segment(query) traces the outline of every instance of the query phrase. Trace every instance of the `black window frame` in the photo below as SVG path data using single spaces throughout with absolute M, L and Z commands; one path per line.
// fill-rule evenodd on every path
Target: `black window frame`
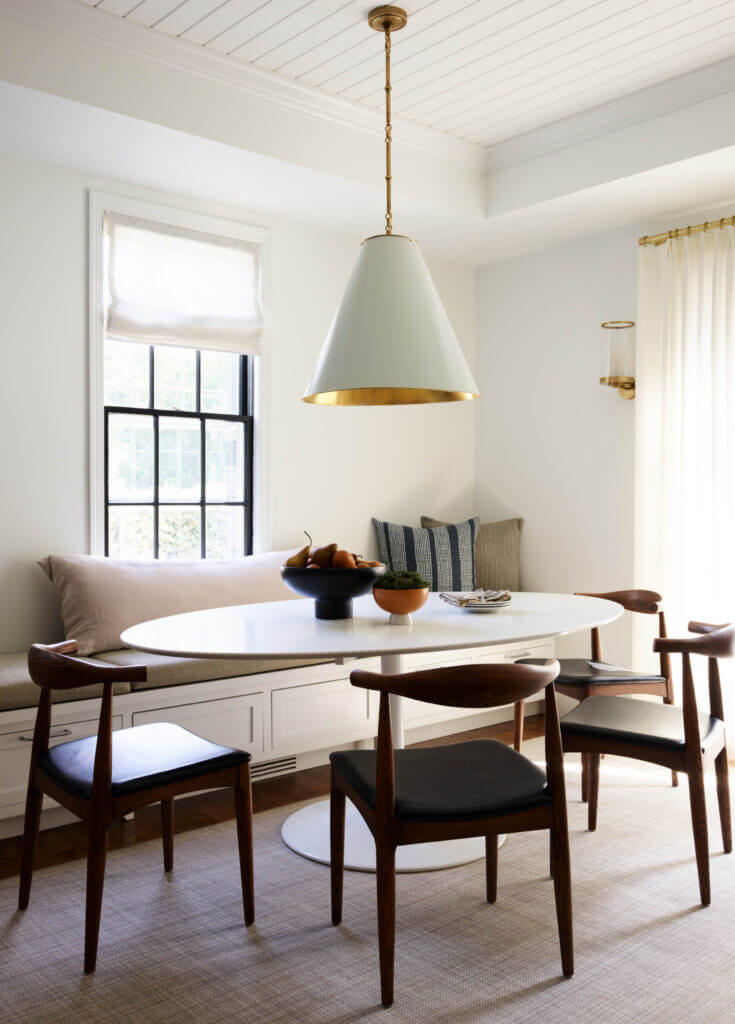
M 104 555 L 109 557 L 109 513 L 111 507 L 151 507 L 153 511 L 153 560 L 159 560 L 159 513 L 161 507 L 168 508 L 200 506 L 200 558 L 206 560 L 206 509 L 214 507 L 242 507 L 244 528 L 243 549 L 245 555 L 253 554 L 253 487 L 254 437 L 253 400 L 254 356 L 246 354 L 237 354 L 239 361 L 239 412 L 235 414 L 204 412 L 201 408 L 201 353 L 215 350 L 196 349 L 195 410 L 164 409 L 155 407 L 155 347 L 152 343 L 149 347 L 149 406 L 124 406 L 104 405 Z M 153 500 L 149 501 L 109 501 L 109 417 L 116 414 L 152 416 L 154 425 L 153 472 L 154 478 Z M 199 501 L 160 501 L 159 496 L 159 423 L 161 417 L 199 420 L 200 426 L 200 478 L 201 488 Z M 244 492 L 242 501 L 206 501 L 206 423 L 212 421 L 244 423 Z

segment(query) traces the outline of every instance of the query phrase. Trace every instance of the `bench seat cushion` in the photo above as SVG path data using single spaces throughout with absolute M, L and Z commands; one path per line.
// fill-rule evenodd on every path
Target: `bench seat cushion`
M 0 655 L 0 712 L 24 708 L 32 708 L 38 705 L 41 689 L 30 678 L 27 665 L 28 655 L 26 651 Z M 53 691 L 53 703 L 60 703 L 101 697 L 103 687 L 100 685 Z M 115 683 L 113 690 L 114 695 L 129 693 L 131 688 L 129 683 Z M 93 664 L 95 659 L 79 659 Z
M 165 656 L 129 649 L 123 649 L 104 652 L 88 660 L 92 662 L 96 660 L 123 666 L 144 664 L 147 668 L 147 681 L 131 683 L 132 689 L 136 691 L 260 673 L 324 663 L 324 659 L 310 660 L 272 659 L 194 659 Z

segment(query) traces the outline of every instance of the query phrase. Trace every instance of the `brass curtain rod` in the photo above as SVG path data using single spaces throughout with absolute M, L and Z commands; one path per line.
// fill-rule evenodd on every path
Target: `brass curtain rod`
M 729 226 L 735 226 L 735 215 L 716 220 L 702 223 L 697 225 L 674 229 L 651 236 L 643 236 L 638 239 L 638 246 L 660 245 L 665 243 L 669 240 L 709 231 L 710 230 L 723 228 Z

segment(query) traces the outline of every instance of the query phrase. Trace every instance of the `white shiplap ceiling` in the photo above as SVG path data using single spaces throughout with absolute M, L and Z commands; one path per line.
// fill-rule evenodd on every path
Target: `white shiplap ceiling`
M 406 5 L 410 22 L 393 40 L 393 108 L 396 115 L 487 147 L 735 54 L 735 0 L 414 0 Z M 182 45 L 201 47 L 372 108 L 381 108 L 384 103 L 382 41 L 365 22 L 372 3 L 353 0 L 76 0 L 80 4 L 182 40 Z

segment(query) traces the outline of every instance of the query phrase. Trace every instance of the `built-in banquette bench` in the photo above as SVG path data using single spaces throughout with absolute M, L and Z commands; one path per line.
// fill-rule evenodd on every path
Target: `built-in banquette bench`
M 279 571 L 285 553 L 275 552 L 226 563 L 124 562 L 87 556 L 51 557 L 40 563 L 57 589 L 66 636 L 78 640 L 85 662 L 147 665 L 147 681 L 115 686 L 114 727 L 119 729 L 156 721 L 176 722 L 218 743 L 242 747 L 252 752 L 254 779 L 285 773 L 326 762 L 330 748 L 371 741 L 377 729 L 377 703 L 372 694 L 349 686 L 350 664 L 285 660 L 180 659 L 119 648 L 121 631 L 139 621 L 202 608 L 298 598 L 282 584 Z M 26 651 L 0 655 L 0 836 L 21 832 L 32 734 L 39 691 L 28 675 Z M 477 714 L 472 710 L 441 708 L 407 700 L 404 717 L 413 741 L 512 717 L 512 709 Z M 101 689 L 55 691 L 52 724 L 52 743 L 75 739 L 96 733 Z M 406 668 L 551 655 L 553 645 L 547 640 L 504 647 L 408 656 Z M 65 812 L 44 815 L 43 825 L 56 824 Z M 378 659 L 363 659 L 361 667 L 379 669 Z M 58 637 L 38 637 L 42 643 Z

